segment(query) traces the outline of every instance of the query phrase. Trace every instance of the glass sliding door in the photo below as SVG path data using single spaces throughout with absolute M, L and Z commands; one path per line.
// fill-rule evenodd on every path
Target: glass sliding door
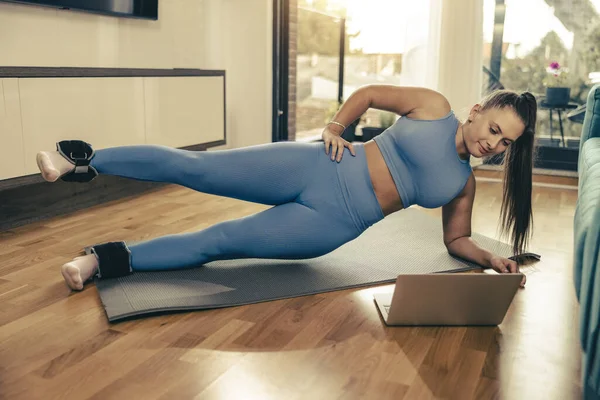
M 484 92 L 504 88 L 521 91 L 526 89 L 534 94 L 538 101 L 537 130 L 538 168 L 575 171 L 586 96 L 592 86 L 600 80 L 600 0 L 484 0 L 484 57 L 482 61 L 484 72 Z M 555 94 L 566 93 L 562 99 Z
M 429 87 L 436 90 L 432 79 L 435 69 L 431 60 L 435 55 L 436 34 L 432 34 L 437 28 L 432 20 L 440 1 L 384 0 L 274 0 L 280 7 L 279 24 L 281 32 L 276 33 L 274 49 L 279 61 L 274 61 L 276 81 L 274 87 L 274 121 L 274 140 L 287 140 L 308 141 L 319 140 L 323 128 L 344 101 L 357 89 L 367 84 L 382 84 Z M 344 137 L 348 140 L 365 142 L 395 122 L 397 115 L 370 109 L 346 130 Z
M 337 109 L 339 102 L 343 76 L 343 45 L 342 41 L 345 23 L 343 16 L 345 10 L 338 5 L 325 1 L 298 0 L 296 11 L 296 29 L 290 36 L 290 58 L 295 51 L 295 58 L 291 63 L 295 62 L 295 80 L 290 73 L 290 106 L 295 115 L 290 114 L 290 140 L 292 136 L 296 141 L 311 141 L 320 139 L 321 132 L 326 122 Z

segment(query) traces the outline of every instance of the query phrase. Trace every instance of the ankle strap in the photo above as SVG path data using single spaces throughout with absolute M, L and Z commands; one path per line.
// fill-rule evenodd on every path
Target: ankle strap
M 91 252 L 95 254 L 98 259 L 99 263 L 98 271 L 96 276 L 101 279 L 116 278 L 126 276 L 133 273 L 131 265 L 131 253 L 124 242 L 110 242 L 92 247 Z
M 67 174 L 64 175 L 60 178 L 64 181 L 73 182 L 88 182 L 94 179 L 98 174 L 94 167 L 90 166 L 90 162 L 95 153 L 91 145 L 85 141 L 77 140 L 65 140 L 56 143 L 57 151 L 66 159 L 71 163 L 75 165 L 75 169 Z

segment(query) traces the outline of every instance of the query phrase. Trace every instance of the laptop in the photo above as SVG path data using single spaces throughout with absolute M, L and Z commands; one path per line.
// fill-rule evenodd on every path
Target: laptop
M 393 293 L 380 293 L 374 294 L 374 301 L 386 324 L 390 326 L 398 325 L 413 326 L 420 325 L 455 326 L 478 325 L 498 325 L 502 322 L 523 278 L 523 273 L 492 274 L 488 273 L 430 273 L 426 274 L 402 274 L 397 277 Z

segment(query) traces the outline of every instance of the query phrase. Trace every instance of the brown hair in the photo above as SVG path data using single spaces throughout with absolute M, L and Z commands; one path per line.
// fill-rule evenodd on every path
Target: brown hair
M 536 124 L 537 104 L 535 97 L 529 92 L 518 93 L 507 90 L 497 90 L 483 98 L 481 110 L 496 108 L 502 109 L 508 107 L 512 109 L 525 125 L 524 133 L 512 144 L 505 151 L 503 163 L 504 167 L 504 178 L 503 195 L 500 218 L 502 234 L 510 234 L 514 256 L 521 255 L 527 246 L 533 226 L 532 197 L 532 174 L 534 158 L 534 140 Z

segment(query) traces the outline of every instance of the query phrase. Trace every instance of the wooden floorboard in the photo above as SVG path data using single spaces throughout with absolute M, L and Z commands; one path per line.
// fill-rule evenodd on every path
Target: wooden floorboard
M 577 304 L 572 281 L 573 232 L 572 227 L 577 191 L 550 187 L 533 188 L 535 229 L 531 248 L 542 255 L 541 262 L 522 268 L 529 278 L 525 289 L 519 290 L 503 323 L 497 327 L 385 327 L 371 299 L 374 292 L 391 289 L 390 285 L 348 290 L 223 309 L 162 315 L 109 325 L 94 285 L 88 285 L 83 292 L 72 293 L 63 283 L 59 267 L 90 244 L 108 240 L 142 240 L 167 234 L 199 230 L 223 220 L 241 217 L 267 208 L 264 206 L 202 194 L 172 185 L 149 193 L 0 232 L 0 399 L 428 399 L 580 399 L 580 358 Z M 484 180 L 478 183 L 473 222 L 473 230 L 495 238 L 502 191 L 500 184 Z M 431 215 L 440 216 L 440 210 L 427 210 Z
M 533 183 L 540 185 L 553 185 L 570 186 L 577 187 L 578 183 L 578 177 L 574 176 L 565 176 L 546 174 L 539 173 L 535 174 L 534 172 L 533 179 Z M 504 175 L 502 169 L 492 169 L 474 168 L 474 173 L 476 177 L 495 179 L 502 179 Z

